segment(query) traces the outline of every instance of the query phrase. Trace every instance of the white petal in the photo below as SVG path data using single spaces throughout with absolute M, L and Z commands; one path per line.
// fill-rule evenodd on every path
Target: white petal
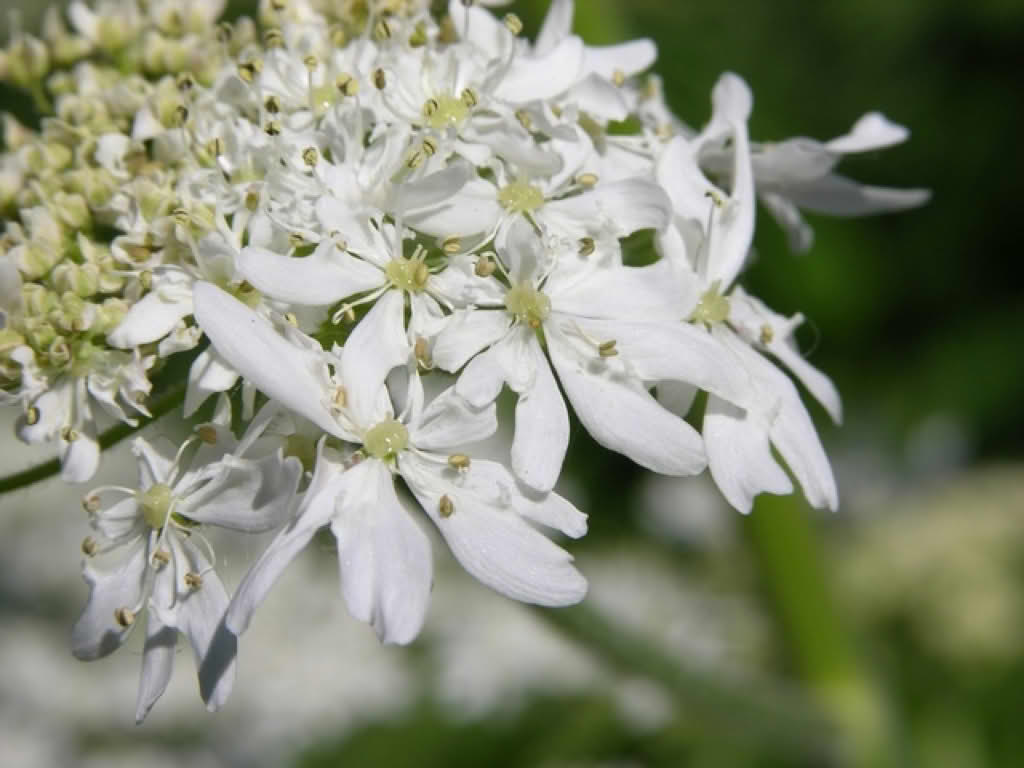
M 504 375 L 502 367 L 498 360 L 498 354 L 493 346 L 471 359 L 456 382 L 456 392 L 474 407 L 482 408 L 495 400 L 500 393 L 504 383 Z
M 328 305 L 357 293 L 379 287 L 386 282 L 385 276 L 377 267 L 339 250 L 333 243 L 325 241 L 318 246 L 311 255 L 301 258 L 287 257 L 263 248 L 249 247 L 243 249 L 238 257 L 238 270 L 253 286 L 263 293 L 274 298 L 307 306 L 319 306 Z
M 190 294 L 178 296 L 176 292 L 153 290 L 133 305 L 122 320 L 107 337 L 108 343 L 112 346 L 123 349 L 129 349 L 158 340 L 169 334 L 181 320 L 192 314 L 193 308 Z
M 583 359 L 559 332 L 547 335 L 549 353 L 565 392 L 581 422 L 597 442 L 610 449 L 623 454 L 642 466 L 662 474 L 677 475 L 698 474 L 706 465 L 703 444 L 696 432 L 684 421 L 665 409 L 637 382 L 617 375 L 603 367 L 602 363 Z
M 323 455 L 323 440 L 318 447 L 318 458 L 310 486 L 305 493 L 295 519 L 280 532 L 246 574 L 236 590 L 226 613 L 225 624 L 231 632 L 240 635 L 248 628 L 254 613 L 285 569 L 308 544 L 318 530 L 328 523 L 336 508 L 336 502 L 345 489 L 348 478 L 341 465 L 325 459 Z
M 485 180 L 477 178 L 465 184 L 458 192 L 439 203 L 409 213 L 404 217 L 407 224 L 425 233 L 436 237 L 463 236 L 492 232 L 503 215 L 503 211 L 497 201 L 497 190 L 493 184 Z
M 391 369 L 406 363 L 412 351 L 404 327 L 404 294 L 397 290 L 391 290 L 384 293 L 356 327 L 344 346 L 341 357 L 341 377 L 348 394 L 348 406 L 357 424 L 367 429 L 373 426 L 375 407 L 386 378 Z
M 615 78 L 617 73 L 627 76 L 635 75 L 645 70 L 653 64 L 657 57 L 657 48 L 654 42 L 648 39 L 638 39 L 614 45 L 593 47 L 586 47 L 583 68 L 585 72 L 593 72 L 608 80 Z
M 536 373 L 533 385 L 519 395 L 515 415 L 515 430 L 511 453 L 512 468 L 517 478 L 537 492 L 544 493 L 551 491 L 558 479 L 569 443 L 569 422 L 567 409 L 547 360 L 534 336 L 528 344 L 529 353 L 533 356 Z
M 136 706 L 136 724 L 141 724 L 166 688 L 171 676 L 178 634 L 175 628 L 163 624 L 153 612 L 147 616 L 146 638 L 142 654 L 142 668 Z
M 348 472 L 360 476 L 353 481 L 330 528 L 337 539 L 341 586 L 349 611 L 355 618 L 370 623 L 383 643 L 407 644 L 415 639 L 423 625 L 432 581 L 432 562 L 429 539 L 399 503 L 390 469 L 382 462 L 370 458 Z
M 302 475 L 302 463 L 295 457 L 284 458 L 280 451 L 257 460 L 227 457 L 220 473 L 200 489 L 180 501 L 178 512 L 198 522 L 252 533 L 270 530 L 283 522 Z
M 607 79 L 595 74 L 590 74 L 574 85 L 568 92 L 565 98 L 568 102 L 575 104 L 580 110 L 591 116 L 602 120 L 621 121 L 626 119 L 629 114 L 629 107 L 622 90 Z
M 475 175 L 474 169 L 465 161 L 456 161 L 441 170 L 398 186 L 392 201 L 392 209 L 399 213 L 408 215 L 412 212 L 442 204 L 457 194 Z
M 99 466 L 101 453 L 99 444 L 90 427 L 85 427 L 77 433 L 77 438 L 69 442 L 60 437 L 61 478 L 65 483 L 85 483 L 93 477 Z
M 132 452 L 137 462 L 139 476 L 140 488 L 147 489 L 155 484 L 170 482 L 170 478 L 174 470 L 176 449 L 174 445 L 169 439 L 161 437 L 151 442 L 141 437 L 136 437 L 132 442 Z
M 786 474 L 773 458 L 767 429 L 752 419 L 743 410 L 710 395 L 703 421 L 703 431 L 711 475 L 729 503 L 742 513 L 750 513 L 755 495 L 760 493 L 787 494 L 793 491 L 791 482 Z
M 535 55 L 542 56 L 550 52 L 563 40 L 571 35 L 574 12 L 574 0 L 552 0 L 543 21 L 533 48 Z
M 836 174 L 831 174 L 803 185 L 787 187 L 786 194 L 799 206 L 808 210 L 831 215 L 849 217 L 900 211 L 920 206 L 927 202 L 931 195 L 930 190 L 892 188 L 863 185 Z
M 780 193 L 761 193 L 760 199 L 769 212 L 786 234 L 788 247 L 793 253 L 806 253 L 812 247 L 814 240 L 814 235 L 813 231 L 803 218 L 798 207 Z
M 566 270 L 569 274 L 563 275 L 561 270 L 552 276 L 545 290 L 551 300 L 553 310 L 571 316 L 591 318 L 607 318 L 629 322 L 639 318 L 652 321 L 656 319 L 678 322 L 686 309 L 680 302 L 680 294 L 671 264 L 665 260 L 645 267 L 602 267 L 586 270 Z
M 879 112 L 871 112 L 862 116 L 854 125 L 848 134 L 830 140 L 825 145 L 830 152 L 848 154 L 883 149 L 906 141 L 909 136 L 909 130 L 903 126 L 892 122 Z
M 343 437 L 333 417 L 323 404 L 325 396 L 324 385 L 314 374 L 312 368 L 316 363 L 308 353 L 287 341 L 266 320 L 232 297 L 212 284 L 200 282 L 194 288 L 196 320 L 224 360 L 264 393 L 300 414 L 330 433 Z
M 586 593 L 586 581 L 572 564 L 572 557 L 523 520 L 510 506 L 501 506 L 499 500 L 485 496 L 472 480 L 475 466 L 468 470 L 466 479 L 460 483 L 460 477 L 449 477 L 453 473 L 422 461 L 409 452 L 398 458 L 402 475 L 424 509 L 438 527 L 455 557 L 469 573 L 491 588 L 514 599 L 542 605 L 569 605 L 580 601 Z M 453 503 L 453 512 L 447 517 L 440 516 L 439 507 L 443 494 Z M 513 490 L 515 481 L 505 473 Z M 489 462 L 473 462 L 482 466 Z
M 671 219 L 672 208 L 670 200 L 661 186 L 647 179 L 635 178 L 600 184 L 582 194 L 547 203 L 543 209 L 544 217 L 556 217 L 560 221 L 575 222 L 577 226 L 584 226 L 589 222 L 610 221 L 616 229 L 617 236 L 623 237 L 643 229 L 661 230 L 666 227 Z
M 205 557 L 191 542 L 185 541 L 182 546 L 194 572 L 201 574 L 202 582 L 199 588 L 190 590 L 183 596 L 179 594 L 175 613 L 176 627 L 190 641 L 197 668 L 201 696 L 210 712 L 221 708 L 230 694 L 235 679 L 235 660 L 237 653 L 237 638 L 224 625 L 223 620 L 229 601 L 225 588 Z
M 186 418 L 190 417 L 211 394 L 225 392 L 235 385 L 239 374 L 224 362 L 213 346 L 209 346 L 196 357 L 190 368 L 183 413 Z
M 145 547 L 137 546 L 127 561 L 113 572 L 103 573 L 86 564 L 83 569 L 83 576 L 90 589 L 88 601 L 83 612 L 72 629 L 71 642 L 72 653 L 80 660 L 94 660 L 110 654 L 121 645 L 130 628 L 122 628 L 115 619 L 115 612 L 122 608 L 134 609 L 141 603 L 146 565 Z
M 431 354 L 434 364 L 446 371 L 455 372 L 464 366 L 468 360 L 482 350 L 494 344 L 506 334 L 513 319 L 504 309 L 486 310 L 457 310 L 448 320 L 444 328 L 438 335 L 431 350 Z
M 506 75 L 498 86 L 494 94 L 496 98 L 516 104 L 551 98 L 564 92 L 580 77 L 584 56 L 584 45 L 576 35 L 564 39 L 548 52 L 536 57 L 521 56 L 514 59 Z
M 490 437 L 497 429 L 496 409 L 493 403 L 481 408 L 474 408 L 451 387 L 439 394 L 425 409 L 417 421 L 410 429 L 410 443 L 421 450 L 442 452 L 446 451 L 456 452 L 461 447 Z

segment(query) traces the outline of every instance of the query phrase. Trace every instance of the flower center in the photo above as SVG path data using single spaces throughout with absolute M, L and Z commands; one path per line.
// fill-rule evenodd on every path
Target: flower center
M 453 127 L 457 128 L 465 121 L 469 114 L 469 107 L 464 101 L 449 94 L 444 94 L 428 100 L 424 106 L 424 114 L 430 127 L 439 132 L 448 127 Z
M 143 519 L 150 528 L 159 529 L 163 527 L 167 520 L 169 510 L 174 500 L 169 486 L 165 484 L 155 484 L 144 492 L 139 494 L 138 501 L 142 508 Z
M 505 305 L 508 311 L 521 321 L 533 328 L 538 328 L 549 315 L 551 310 L 551 303 L 549 298 L 543 293 L 539 291 L 528 281 L 524 281 L 510 288 L 505 297 Z
M 720 292 L 720 281 L 715 281 L 711 286 L 701 297 L 689 320 L 695 323 L 701 323 L 710 327 L 723 322 L 728 318 L 730 310 L 729 299 Z
M 385 273 L 394 286 L 402 290 L 413 293 L 423 292 L 430 274 L 424 261 L 417 259 L 403 259 L 399 258 L 391 261 L 385 269 Z
M 372 457 L 382 460 L 386 460 L 394 457 L 399 453 L 407 448 L 409 436 L 406 427 L 394 419 L 384 421 L 374 426 L 366 433 L 363 443 L 364 448 Z
M 543 205 L 544 197 L 540 188 L 523 181 L 518 181 L 507 185 L 500 189 L 498 195 L 498 201 L 501 206 L 511 213 L 531 213 Z

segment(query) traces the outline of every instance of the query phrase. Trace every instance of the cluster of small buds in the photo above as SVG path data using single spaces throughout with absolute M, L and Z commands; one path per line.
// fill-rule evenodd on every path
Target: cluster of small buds
M 411 643 L 423 624 L 433 576 L 429 539 L 395 489 L 404 485 L 468 573 L 510 598 L 553 607 L 582 600 L 587 582 L 548 533 L 582 537 L 587 517 L 554 491 L 569 444 L 569 408 L 598 443 L 655 472 L 679 476 L 709 471 L 731 505 L 746 513 L 758 493 L 789 493 L 797 482 L 812 505 L 834 509 L 839 501 L 829 462 L 787 368 L 838 422 L 840 399 L 830 381 L 801 356 L 793 335 L 803 316 L 780 316 L 737 284 L 750 251 L 758 200 L 785 229 L 795 250 L 812 243 L 800 209 L 854 216 L 922 204 L 927 192 L 862 186 L 833 172 L 841 157 L 902 142 L 908 131 L 874 112 L 863 116 L 848 134 L 824 143 L 802 138 L 761 145 L 747 136 L 752 94 L 743 79 L 727 72 L 712 89 L 712 119 L 698 131 L 675 116 L 664 102 L 649 39 L 593 48 L 572 33 L 573 0 L 554 0 L 535 42 L 523 39 L 520 18 L 490 10 L 503 0 L 452 0 L 439 20 L 424 0 L 261 0 L 256 18 L 216 23 L 225 3 L 194 0 L 99 0 L 48 13 L 41 39 L 18 31 L 0 58 L 0 77 L 32 94 L 43 116 L 38 130 L 6 118 L 0 169 L 0 203 L 7 225 L 0 244 L 0 400 L 23 409 L 18 434 L 27 441 L 58 440 L 67 481 L 86 482 L 100 461 L 94 405 L 115 421 L 147 416 L 151 379 L 174 355 L 191 356 L 181 413 L 187 419 L 214 393 L 217 413 L 182 445 L 160 448 L 138 439 L 139 486 L 95 488 L 84 500 L 93 533 L 82 544 L 91 598 L 72 638 L 76 656 L 91 660 L 117 649 L 145 613 L 146 641 L 137 713 L 141 721 L 166 686 L 177 634 L 189 637 L 199 665 L 201 694 L 212 709 L 224 703 L 234 676 L 234 643 L 281 572 L 322 527 L 337 537 L 343 596 L 352 615 L 371 624 L 383 642 Z M 204 526 L 279 533 L 230 597 L 217 576 Z M 496 399 L 506 387 L 516 400 L 506 463 L 479 459 L 471 446 L 498 432 Z M 637 265 L 622 244 L 646 235 L 652 251 Z

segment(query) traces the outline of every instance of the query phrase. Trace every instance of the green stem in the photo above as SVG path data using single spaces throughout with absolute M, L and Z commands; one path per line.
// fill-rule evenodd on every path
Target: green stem
M 844 758 L 850 765 L 876 768 L 905 764 L 883 693 L 866 672 L 836 610 L 825 568 L 821 560 L 810 517 L 811 512 L 797 495 L 781 497 L 763 495 L 758 498 L 752 514 L 743 519 L 743 525 L 760 570 L 759 575 L 774 602 L 782 633 L 787 640 L 793 663 L 798 673 L 815 693 L 841 733 Z
M 667 654 L 639 633 L 611 621 L 584 605 L 559 610 L 537 609 L 535 614 L 614 668 L 626 673 L 647 678 L 662 686 L 688 718 L 696 720 L 717 738 L 745 741 L 750 745 L 787 755 L 807 759 L 814 764 L 829 764 L 834 752 L 833 731 L 811 706 L 794 692 L 771 687 L 764 681 L 734 678 L 720 672 L 703 668 Z
M 184 383 L 176 386 L 155 401 L 150 407 L 151 417 L 142 419 L 134 426 L 123 423 L 118 424 L 103 433 L 98 440 L 101 451 L 113 446 L 157 420 L 184 402 L 186 388 Z M 61 466 L 57 458 L 0 479 L 0 495 L 15 491 L 59 474 Z

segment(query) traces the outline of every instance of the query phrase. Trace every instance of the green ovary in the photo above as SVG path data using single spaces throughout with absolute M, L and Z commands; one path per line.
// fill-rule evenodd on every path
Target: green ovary
M 385 269 L 385 273 L 393 285 L 401 290 L 413 293 L 423 292 L 430 274 L 424 261 L 416 259 L 393 259 Z
M 169 486 L 165 484 L 155 484 L 144 492 L 139 494 L 138 500 L 143 512 L 143 519 L 150 528 L 159 529 L 163 527 L 168 517 L 168 512 L 174 500 Z
M 469 108 L 463 101 L 445 93 L 435 99 L 436 105 L 430 112 L 427 121 L 431 128 L 438 131 L 442 131 L 448 127 L 458 128 L 465 121 L 469 114 Z
M 701 297 L 690 318 L 692 322 L 713 326 L 728 320 L 730 310 L 729 299 L 720 292 L 719 281 L 715 281 L 712 285 Z
M 505 305 L 508 311 L 521 321 L 533 328 L 538 328 L 549 315 L 551 310 L 551 302 L 547 296 L 533 287 L 531 283 L 526 281 L 514 286 L 505 295 Z
M 544 200 L 542 191 L 537 187 L 522 181 L 518 181 L 507 185 L 498 192 L 498 202 L 503 208 L 512 213 L 530 213 L 543 206 Z
M 386 460 L 394 457 L 399 453 L 407 448 L 409 436 L 406 427 L 398 421 L 392 420 L 387 420 L 376 425 L 367 432 L 364 438 L 363 444 L 366 451 L 370 456 L 382 460 Z

